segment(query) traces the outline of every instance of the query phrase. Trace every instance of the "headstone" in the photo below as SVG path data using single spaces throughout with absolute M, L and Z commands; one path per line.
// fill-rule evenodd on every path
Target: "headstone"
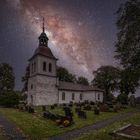
M 81 118 L 86 119 L 87 117 L 86 112 L 82 111 L 78 111 L 78 116 Z
M 46 111 L 46 106 L 44 104 L 42 107 L 42 111 Z
M 134 95 L 131 95 L 130 98 L 130 106 L 132 107 L 136 107 L 136 100 Z

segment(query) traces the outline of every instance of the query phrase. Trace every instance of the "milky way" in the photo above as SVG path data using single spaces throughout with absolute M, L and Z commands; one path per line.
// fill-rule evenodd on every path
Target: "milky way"
M 42 18 L 45 17 L 45 24 L 46 32 L 49 38 L 49 46 L 53 52 L 55 56 L 59 59 L 58 64 L 67 68 L 71 72 L 77 75 L 81 75 L 87 77 L 90 81 L 93 78 L 92 71 L 95 70 L 102 65 L 115 65 L 116 63 L 113 57 L 114 53 L 115 33 L 116 33 L 115 28 L 115 18 L 116 18 L 114 14 L 120 4 L 124 0 L 116 0 L 114 3 L 114 0 L 99 0 L 101 1 L 93 0 L 7 0 L 7 5 L 15 12 L 17 12 L 20 18 L 20 22 L 22 22 L 22 30 L 28 30 L 26 35 L 23 36 L 25 42 L 26 37 L 30 38 L 30 45 L 35 39 L 34 44 L 38 42 L 36 40 L 42 31 Z M 34 46 L 30 46 L 33 48 L 26 47 L 26 51 L 29 51 L 28 57 L 31 57 L 32 54 L 31 51 L 35 50 L 38 45 Z M 105 12 L 102 11 L 105 10 Z M 105 13 L 105 15 L 102 14 Z

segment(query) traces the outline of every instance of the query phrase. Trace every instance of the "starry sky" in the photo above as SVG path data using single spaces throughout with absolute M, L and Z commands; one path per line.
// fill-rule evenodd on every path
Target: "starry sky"
M 12 65 L 14 69 L 16 80 L 16 89 L 22 89 L 21 77 L 25 74 L 25 69 L 28 63 L 28 59 L 32 56 L 34 51 L 38 46 L 38 37 L 42 31 L 42 18 L 45 17 L 45 29 L 47 34 L 49 38 L 49 46 L 55 56 L 59 59 L 58 64 L 60 66 L 66 67 L 70 72 L 79 76 L 83 76 L 88 77 L 89 81 L 93 79 L 92 71 L 98 68 L 103 65 L 112 65 L 117 66 L 118 64 L 114 58 L 115 52 L 115 45 L 117 29 L 115 24 L 117 19 L 115 13 L 119 7 L 121 3 L 125 2 L 125 0 L 0 0 L 0 63 L 4 62 L 8 63 Z

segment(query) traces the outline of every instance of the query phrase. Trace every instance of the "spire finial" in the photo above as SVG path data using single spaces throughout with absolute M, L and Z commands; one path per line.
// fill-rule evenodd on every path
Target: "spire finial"
M 43 18 L 43 34 L 45 30 L 44 23 L 44 16 Z

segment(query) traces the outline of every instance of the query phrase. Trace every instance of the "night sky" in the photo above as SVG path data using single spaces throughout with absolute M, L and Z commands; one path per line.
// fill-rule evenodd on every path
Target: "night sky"
M 116 36 L 117 30 L 115 25 L 117 18 L 115 14 L 121 3 L 126 0 L 0 0 L 0 63 L 4 62 L 8 63 L 12 65 L 14 69 L 16 80 L 16 89 L 22 89 L 21 77 L 25 74 L 25 69 L 28 63 L 28 59 L 32 56 L 34 51 L 38 46 L 38 37 L 42 31 L 42 18 L 45 17 L 45 26 L 46 32 L 49 38 L 49 46 L 54 54 L 59 60 L 58 65 L 65 67 L 71 72 L 79 76 L 84 76 L 91 80 L 93 79 L 92 72 L 102 65 L 118 65 L 115 59 L 113 58 L 114 56 Z

